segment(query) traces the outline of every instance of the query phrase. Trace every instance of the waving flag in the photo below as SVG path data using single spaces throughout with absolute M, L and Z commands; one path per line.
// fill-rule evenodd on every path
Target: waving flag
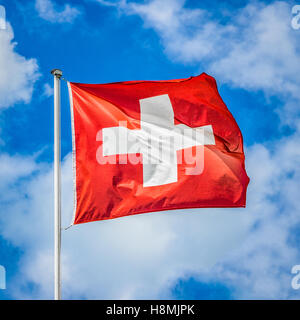
M 69 83 L 69 87 L 73 127 L 73 148 L 75 203 L 74 219 L 73 224 L 109 219 L 141 213 L 175 209 L 209 207 L 246 207 L 246 191 L 249 180 L 245 170 L 242 135 L 236 122 L 219 95 L 215 80 L 204 73 L 199 76 L 186 79 L 163 81 L 138 81 L 103 84 L 91 84 Z

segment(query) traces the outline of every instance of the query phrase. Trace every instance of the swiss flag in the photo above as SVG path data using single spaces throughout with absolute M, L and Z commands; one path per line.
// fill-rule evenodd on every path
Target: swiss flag
M 75 197 L 74 224 L 107 219 L 148 212 L 187 208 L 214 207 L 246 207 L 246 191 L 249 180 L 245 170 L 242 135 L 236 122 L 219 95 L 215 79 L 203 73 L 198 76 L 185 79 L 164 81 L 136 81 L 105 84 L 91 84 L 69 83 L 73 130 L 73 150 Z

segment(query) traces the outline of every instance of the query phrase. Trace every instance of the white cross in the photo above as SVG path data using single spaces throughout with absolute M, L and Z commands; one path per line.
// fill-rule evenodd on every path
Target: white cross
M 176 182 L 178 181 L 177 172 L 177 151 L 183 149 L 203 145 L 214 145 L 215 141 L 212 126 L 210 125 L 194 128 L 189 127 L 183 124 L 174 125 L 174 111 L 169 96 L 167 94 L 139 100 L 140 104 L 141 121 L 140 124 L 141 129 L 136 129 L 132 130 L 122 126 L 116 127 L 104 128 L 102 132 L 103 146 L 103 156 L 110 156 L 118 154 L 130 154 L 141 153 L 143 156 L 143 186 L 146 187 L 163 185 Z

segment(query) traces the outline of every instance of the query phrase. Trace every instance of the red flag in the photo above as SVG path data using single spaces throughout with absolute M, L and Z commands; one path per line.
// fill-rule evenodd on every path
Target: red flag
M 249 180 L 245 170 L 242 135 L 236 122 L 219 95 L 215 80 L 203 72 L 200 76 L 177 80 L 161 81 L 136 81 L 105 84 L 89 84 L 69 83 L 73 130 L 73 158 L 75 174 L 75 208 L 73 224 L 109 219 L 147 212 L 187 208 L 220 207 L 246 207 L 246 191 Z

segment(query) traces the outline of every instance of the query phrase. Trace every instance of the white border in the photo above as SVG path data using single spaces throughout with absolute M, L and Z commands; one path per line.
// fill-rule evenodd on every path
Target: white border
M 73 217 L 71 223 L 71 224 L 68 228 L 74 225 L 75 218 L 77 206 L 77 199 L 76 180 L 76 151 L 75 134 L 74 115 L 73 99 L 72 90 L 71 86 L 69 81 L 67 82 L 69 95 L 70 103 L 71 122 L 72 130 L 72 153 L 73 173 L 73 194 L 74 198 L 73 203 Z

